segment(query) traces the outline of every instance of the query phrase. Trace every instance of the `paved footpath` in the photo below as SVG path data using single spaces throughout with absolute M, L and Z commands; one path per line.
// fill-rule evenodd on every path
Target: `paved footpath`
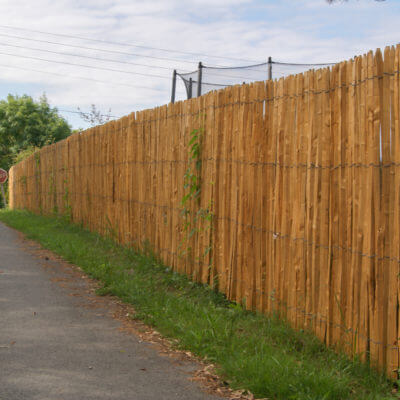
M 113 318 L 108 311 L 97 307 L 86 307 L 82 305 L 83 298 L 78 291 L 84 292 L 87 284 L 84 279 L 75 279 L 75 293 L 71 289 L 65 269 L 59 261 L 40 257 L 20 239 L 19 234 L 0 223 L 0 400 L 120 400 L 219 399 L 203 392 L 197 384 L 189 380 L 191 374 L 199 366 L 189 361 L 177 361 L 161 355 L 154 346 L 141 341 L 140 337 L 121 330 L 121 322 Z

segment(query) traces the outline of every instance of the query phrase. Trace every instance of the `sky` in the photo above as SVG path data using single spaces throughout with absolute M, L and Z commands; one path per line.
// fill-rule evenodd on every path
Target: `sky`
M 209 66 L 242 66 L 265 62 L 269 56 L 276 61 L 294 63 L 318 63 L 337 62 L 400 42 L 400 0 L 388 0 L 381 2 L 370 0 L 351 0 L 330 5 L 323 0 L 92 0 L 0 0 L 0 99 L 5 99 L 9 93 L 15 95 L 27 94 L 37 99 L 45 93 L 51 106 L 56 107 L 74 129 L 89 127 L 76 111 L 89 111 L 92 104 L 105 115 L 115 118 L 137 111 L 165 104 L 170 101 L 173 69 L 183 72 L 196 70 L 199 60 Z M 184 84 L 178 79 L 176 100 L 185 99 Z

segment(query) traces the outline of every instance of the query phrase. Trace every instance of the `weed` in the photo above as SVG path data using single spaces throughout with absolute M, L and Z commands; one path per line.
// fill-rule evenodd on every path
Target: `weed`
M 202 174 L 202 147 L 204 135 L 204 127 L 203 126 L 190 132 L 189 147 L 189 166 L 184 175 L 184 185 L 185 192 L 181 200 L 181 204 L 183 208 L 181 214 L 183 218 L 183 226 L 184 235 L 183 239 L 179 246 L 180 250 L 180 255 L 189 258 L 192 262 L 195 261 L 200 265 L 206 265 L 208 272 L 209 280 L 213 276 L 212 284 L 216 290 L 218 287 L 218 279 L 212 268 L 212 242 L 213 238 L 212 234 L 213 220 L 213 204 L 211 200 L 204 209 L 201 205 L 201 196 L 203 184 L 208 184 L 207 182 L 203 183 Z M 201 232 L 208 232 L 209 238 L 209 242 L 202 254 L 193 261 L 192 247 L 195 237 Z M 198 119 L 205 117 L 205 114 L 199 114 Z
M 243 388 L 251 391 L 258 397 L 274 399 L 329 400 L 376 400 L 391 399 L 394 385 L 383 376 L 367 366 L 327 348 L 311 334 L 293 329 L 276 315 L 267 316 L 245 310 L 242 306 L 229 302 L 223 295 L 212 290 L 209 286 L 193 282 L 164 265 L 155 257 L 151 248 L 146 248 L 146 254 L 118 245 L 111 238 L 105 238 L 69 223 L 64 219 L 34 215 L 24 211 L 6 211 L 0 211 L 0 220 L 23 232 L 31 239 L 39 241 L 43 246 L 59 254 L 66 260 L 79 266 L 90 276 L 102 282 L 103 286 L 98 294 L 112 294 L 133 305 L 136 311 L 135 318 L 153 326 L 166 337 L 175 338 L 178 347 L 187 350 L 216 364 L 221 377 L 234 388 Z

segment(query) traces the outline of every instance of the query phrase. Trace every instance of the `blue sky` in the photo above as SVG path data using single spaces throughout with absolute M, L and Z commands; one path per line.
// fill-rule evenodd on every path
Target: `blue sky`
M 50 103 L 62 110 L 77 111 L 78 107 L 88 111 L 92 103 L 105 112 L 111 108 L 111 114 L 117 116 L 167 103 L 170 97 L 172 69 L 195 70 L 199 60 L 209 65 L 236 66 L 266 60 L 269 55 L 278 61 L 304 63 L 337 62 L 377 48 L 397 44 L 400 40 L 400 0 L 387 0 L 381 3 L 370 0 L 355 0 L 329 5 L 323 0 L 154 0 L 147 2 L 136 0 L 35 0 L 35 6 L 25 0 L 0 0 L 0 97 L 5 98 L 8 93 L 21 95 L 25 93 L 37 99 L 45 92 Z M 62 112 L 74 128 L 87 126 L 77 114 Z M 176 53 L 175 50 L 206 54 L 212 57 Z M 183 85 L 179 84 L 177 98 L 184 99 Z M 83 38 L 122 43 L 116 44 L 95 42 Z M 171 51 L 154 50 L 146 47 L 164 48 Z M 126 72 L 107 71 L 95 68 L 113 69 Z M 55 36 L 59 34 L 78 37 Z M 152 78 L 148 74 L 159 75 Z

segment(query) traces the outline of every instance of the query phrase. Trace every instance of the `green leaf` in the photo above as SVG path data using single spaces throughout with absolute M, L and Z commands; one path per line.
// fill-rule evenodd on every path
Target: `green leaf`
M 196 142 L 196 141 L 198 137 L 197 134 L 195 137 L 194 135 L 190 141 L 189 140 L 189 145 L 191 145 Z

